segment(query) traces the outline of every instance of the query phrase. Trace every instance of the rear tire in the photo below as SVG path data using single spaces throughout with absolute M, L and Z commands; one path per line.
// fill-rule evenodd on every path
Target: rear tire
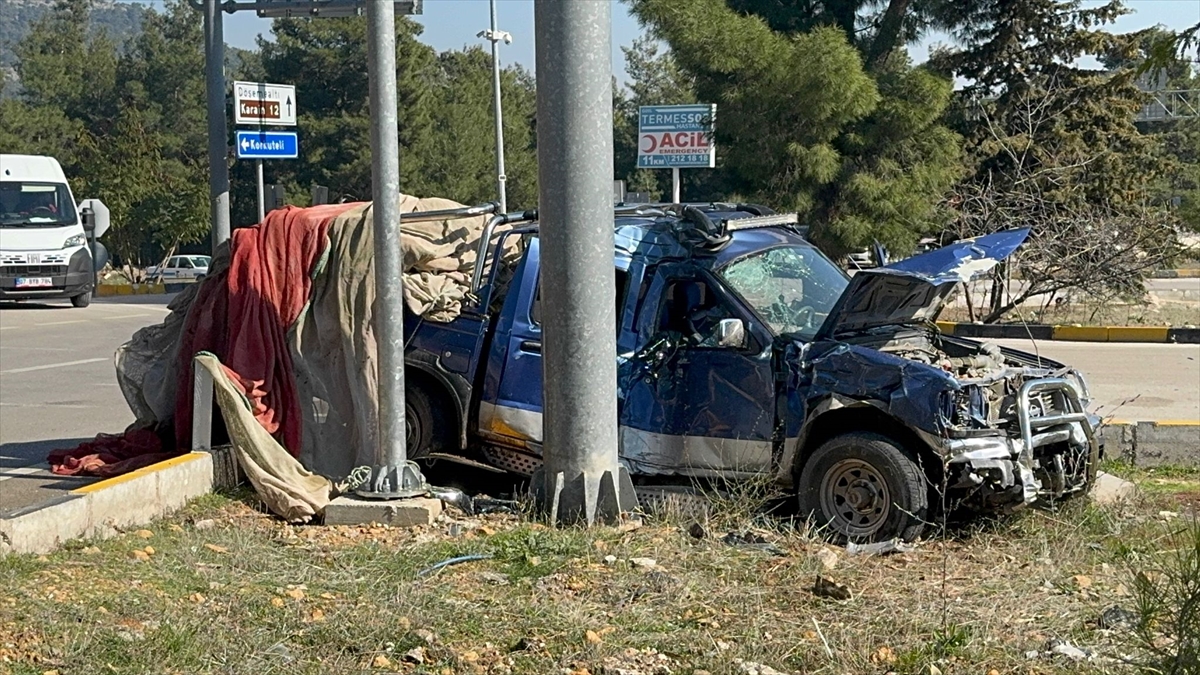
M 839 541 L 870 542 L 900 539 L 913 542 L 923 532 L 928 514 L 928 492 L 925 475 L 910 453 L 892 439 L 873 433 L 850 433 L 833 438 L 819 447 L 803 466 L 798 483 L 798 501 L 802 516 L 811 513 L 817 525 L 826 527 L 831 535 Z
M 73 307 L 78 308 L 85 308 L 89 306 L 91 300 L 92 292 L 88 290 L 88 292 L 72 297 L 71 300 Z
M 405 409 L 407 454 L 409 459 L 421 459 L 432 453 L 442 452 L 450 445 L 446 439 L 449 428 L 445 421 L 445 412 L 438 408 L 428 394 L 420 386 L 407 386 L 406 391 L 406 405 Z

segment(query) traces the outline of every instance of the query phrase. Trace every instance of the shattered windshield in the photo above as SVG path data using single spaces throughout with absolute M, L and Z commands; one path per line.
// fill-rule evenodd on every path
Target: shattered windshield
M 77 220 L 75 207 L 65 184 L 5 181 L 0 183 L 0 226 L 53 227 L 76 224 Z
M 721 276 L 777 335 L 791 335 L 804 340 L 813 338 L 848 284 L 847 279 L 837 267 L 812 247 L 800 246 L 789 246 L 765 250 L 734 261 L 720 271 Z

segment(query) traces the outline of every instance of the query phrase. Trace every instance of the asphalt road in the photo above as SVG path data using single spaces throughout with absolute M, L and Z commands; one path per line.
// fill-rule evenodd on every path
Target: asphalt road
M 1093 410 L 1104 417 L 1126 421 L 1187 421 L 1200 422 L 1200 344 L 1177 344 L 1087 343 L 1040 341 L 1036 344 L 1036 353 L 1059 362 L 1076 367 L 1083 373 L 1090 389 Z M 1034 344 L 1029 340 L 997 340 L 1001 345 L 1031 353 L 1035 352 Z
M 67 301 L 42 304 L 0 304 L 0 513 L 45 499 L 90 480 L 55 476 L 49 473 L 45 462 L 48 451 L 73 446 L 102 432 L 119 433 L 134 420 L 115 381 L 113 358 L 116 349 L 140 327 L 160 322 L 166 314 L 167 296 L 144 296 L 132 298 L 95 299 L 89 308 L 73 309 Z

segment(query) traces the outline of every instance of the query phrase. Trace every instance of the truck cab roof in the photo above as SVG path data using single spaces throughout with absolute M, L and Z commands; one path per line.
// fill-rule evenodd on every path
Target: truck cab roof
M 660 204 L 617 206 L 615 222 L 615 244 L 618 252 L 651 264 L 660 260 L 693 258 L 717 267 L 752 252 L 778 245 L 809 245 L 805 237 L 807 227 L 799 224 L 795 214 L 777 214 L 769 208 L 748 204 L 707 203 L 678 205 Z

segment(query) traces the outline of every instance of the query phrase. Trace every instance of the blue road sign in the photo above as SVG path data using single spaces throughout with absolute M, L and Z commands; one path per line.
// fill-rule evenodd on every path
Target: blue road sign
M 699 105 L 645 106 L 639 108 L 639 144 L 637 168 L 694 168 L 715 166 L 715 149 L 712 143 L 712 136 L 716 104 L 697 104 Z
M 242 159 L 293 159 L 298 157 L 298 138 L 296 132 L 262 131 L 249 131 L 239 130 L 236 134 L 237 158 Z

